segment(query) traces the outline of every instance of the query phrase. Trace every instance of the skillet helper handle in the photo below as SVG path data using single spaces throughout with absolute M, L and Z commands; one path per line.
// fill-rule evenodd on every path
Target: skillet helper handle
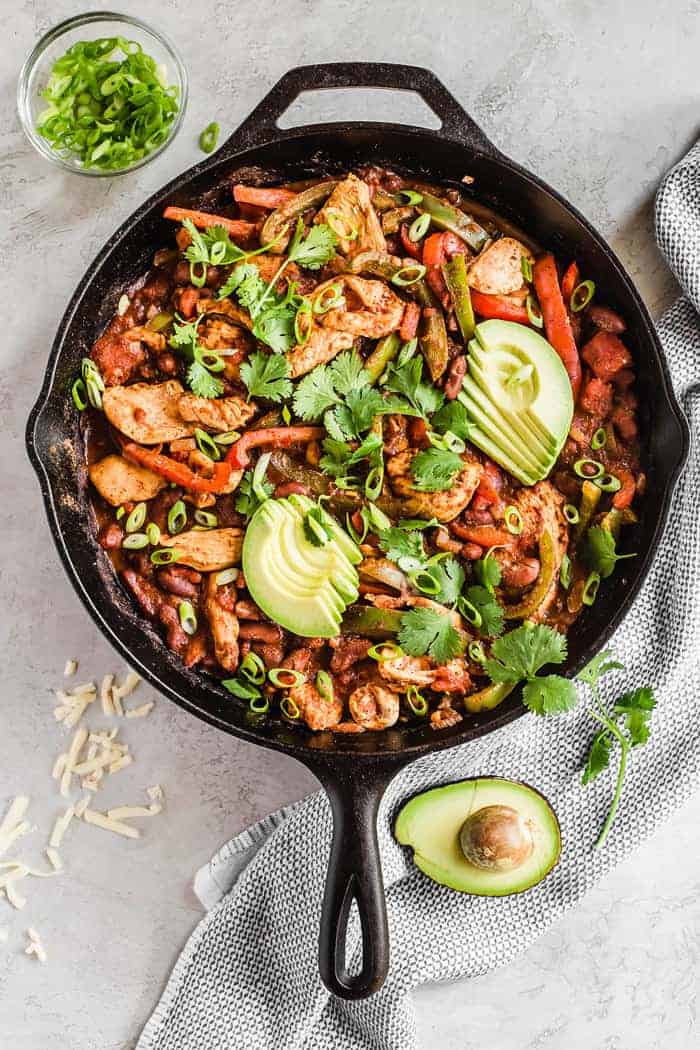
M 441 122 L 441 134 L 471 148 L 476 152 L 499 156 L 499 152 L 483 131 L 431 70 L 421 67 L 389 63 L 339 62 L 296 67 L 284 74 L 267 95 L 243 122 L 222 148 L 223 153 L 229 145 L 236 150 L 280 137 L 279 119 L 301 93 L 322 89 L 361 88 L 381 88 L 417 92 Z
M 390 949 L 385 897 L 377 833 L 377 810 L 388 780 L 370 769 L 344 775 L 337 770 L 316 767 L 315 771 L 329 796 L 333 817 L 333 836 L 322 908 L 319 944 L 319 971 L 324 984 L 335 995 L 344 999 L 363 999 L 376 993 L 384 982 L 389 968 Z M 362 965 L 359 973 L 350 975 L 347 968 L 346 945 L 348 922 L 353 901 L 357 903 L 362 945 Z

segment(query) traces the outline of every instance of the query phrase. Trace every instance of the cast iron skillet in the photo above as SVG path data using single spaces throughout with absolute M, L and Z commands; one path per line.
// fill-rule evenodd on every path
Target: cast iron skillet
M 463 175 L 472 175 L 474 195 L 520 225 L 564 260 L 575 258 L 629 324 L 627 339 L 637 364 L 648 485 L 639 525 L 625 535 L 625 546 L 638 555 L 621 563 L 614 584 L 603 585 L 596 606 L 578 620 L 570 637 L 567 673 L 573 674 L 600 649 L 629 608 L 650 567 L 668 511 L 671 494 L 687 453 L 689 433 L 672 391 L 662 350 L 642 301 L 615 255 L 591 225 L 552 188 L 502 155 L 435 76 L 427 69 L 389 64 L 341 63 L 296 68 L 285 75 L 218 152 L 166 185 L 122 224 L 92 263 L 69 304 L 54 341 L 44 383 L 27 426 L 27 449 L 39 478 L 53 536 L 71 581 L 93 619 L 119 652 L 160 691 L 197 716 L 241 738 L 294 755 L 317 775 L 329 796 L 334 816 L 334 832 L 320 930 L 320 973 L 329 990 L 342 997 L 354 999 L 370 996 L 382 985 L 389 967 L 388 929 L 376 830 L 377 807 L 388 782 L 410 761 L 429 752 L 473 740 L 520 716 L 524 711 L 517 694 L 493 711 L 467 718 L 451 729 L 400 728 L 354 736 L 314 733 L 273 720 L 258 723 L 211 678 L 183 668 L 121 590 L 106 555 L 97 544 L 87 494 L 82 445 L 69 391 L 81 359 L 114 311 L 121 291 L 148 269 L 154 250 L 172 242 L 174 226 L 160 217 L 167 203 L 211 209 L 230 201 L 230 178 L 245 181 L 265 173 L 270 183 L 347 170 L 368 161 L 438 182 L 460 185 Z M 387 123 L 332 123 L 280 130 L 277 120 L 300 93 L 315 88 L 377 87 L 417 91 L 443 123 L 439 132 Z M 345 957 L 346 926 L 352 899 L 358 902 L 364 956 L 360 974 L 348 974 Z

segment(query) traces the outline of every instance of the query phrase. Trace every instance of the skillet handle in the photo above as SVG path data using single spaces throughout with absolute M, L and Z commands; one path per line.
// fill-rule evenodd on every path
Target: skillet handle
M 376 825 L 377 809 L 389 781 L 398 770 L 399 764 L 393 766 L 389 774 L 355 761 L 353 765 L 329 766 L 313 764 L 312 768 L 328 793 L 333 815 L 333 835 L 322 909 L 319 943 L 319 967 L 321 978 L 328 989 L 339 998 L 356 1000 L 371 996 L 382 986 L 388 973 L 390 952 L 386 905 Z M 346 963 L 346 936 L 352 901 L 357 903 L 362 943 L 362 968 L 358 974 L 349 975 Z
M 285 73 L 221 148 L 220 155 L 281 137 L 278 120 L 301 93 L 321 89 L 352 88 L 382 88 L 417 92 L 442 123 L 440 134 L 455 140 L 477 152 L 498 156 L 499 151 L 434 73 L 426 68 L 393 63 L 340 62 L 296 67 Z

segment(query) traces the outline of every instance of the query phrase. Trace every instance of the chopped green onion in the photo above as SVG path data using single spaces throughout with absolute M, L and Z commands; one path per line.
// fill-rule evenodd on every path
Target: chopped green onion
M 408 687 L 406 694 L 406 702 L 412 713 L 418 717 L 424 717 L 428 711 L 428 704 L 425 698 L 415 686 L 412 685 Z
M 607 442 L 607 432 L 604 427 L 599 427 L 594 433 L 591 440 L 591 448 L 594 450 L 598 450 L 606 446 Z
M 191 602 L 187 600 L 182 600 L 178 606 L 178 614 L 181 626 L 184 632 L 190 636 L 195 635 L 197 628 L 197 617 L 193 606 Z
M 431 445 L 436 448 L 453 452 L 459 454 L 465 451 L 466 446 L 463 440 L 451 431 L 447 431 L 442 435 L 430 430 L 427 433 L 427 437 Z
M 535 327 L 542 330 L 544 323 L 542 313 L 539 304 L 533 295 L 530 293 L 527 297 L 525 305 L 529 322 Z
M 534 370 L 533 364 L 525 364 L 513 371 L 506 380 L 505 385 L 508 387 L 519 385 L 529 380 Z
M 124 506 L 119 506 L 115 513 L 115 517 L 116 521 L 120 521 L 123 517 L 126 512 Z
M 349 534 L 355 543 L 359 545 L 364 542 L 369 530 L 369 523 L 363 509 L 361 512 L 362 530 L 359 534 L 355 529 L 352 523 L 352 515 L 348 512 L 346 515 L 346 530 Z
M 523 530 L 523 519 L 519 510 L 513 504 L 506 507 L 504 514 L 504 522 L 508 532 L 514 535 L 520 535 Z
M 151 521 L 146 528 L 146 533 L 150 545 L 155 546 L 160 542 L 161 535 L 161 531 L 158 525 Z
M 582 603 L 587 606 L 592 606 L 595 601 L 597 593 L 601 580 L 599 573 L 595 572 L 591 572 L 587 578 L 584 585 L 581 597 Z
M 419 242 L 426 234 L 431 222 L 430 214 L 422 213 L 410 225 L 408 233 L 408 238 L 414 243 Z
M 471 641 L 468 646 L 468 655 L 470 660 L 476 663 L 483 663 L 486 659 L 485 651 L 482 643 L 478 641 Z
M 441 589 L 440 582 L 429 571 L 422 569 L 409 574 L 409 580 L 412 586 L 423 593 L 432 596 L 439 594 Z
M 206 368 L 211 372 L 216 373 L 223 371 L 226 366 L 226 362 L 220 354 L 214 351 L 211 351 L 197 344 L 193 350 L 193 355 L 195 360 Z
M 149 542 L 146 534 L 135 532 L 125 537 L 122 543 L 122 548 L 130 550 L 135 550 L 142 549 L 148 546 Z
M 615 476 L 609 473 L 605 473 L 601 476 L 593 479 L 596 486 L 603 491 L 613 493 L 619 491 L 621 488 L 621 481 Z
M 280 703 L 281 710 L 285 717 L 292 721 L 298 721 L 301 716 L 301 712 L 295 701 L 290 696 L 284 696 Z
M 312 316 L 314 307 L 310 299 L 304 298 L 296 313 L 294 323 L 294 333 L 295 339 L 298 345 L 303 346 L 307 343 L 313 329 L 313 320 Z
M 271 452 L 266 452 L 260 456 L 253 471 L 252 482 L 252 490 L 257 499 L 260 503 L 264 502 L 269 498 L 264 486 L 266 473 L 271 457 Z
M 167 547 L 154 550 L 151 554 L 150 559 L 153 564 L 158 565 L 166 565 L 177 561 L 180 554 L 174 547 Z
M 324 211 L 326 222 L 332 231 L 341 240 L 353 241 L 357 239 L 359 232 L 358 228 L 351 223 L 349 219 L 336 209 L 332 208 Z
M 334 691 L 332 678 L 327 671 L 322 669 L 318 671 L 316 678 L 316 688 L 322 699 L 329 703 L 333 702 L 334 698 Z
M 418 282 L 424 277 L 427 270 L 426 266 L 417 262 L 403 267 L 395 273 L 391 279 L 391 283 L 399 287 L 409 287 Z
M 239 570 L 236 568 L 231 567 L 218 572 L 215 577 L 215 581 L 218 587 L 224 586 L 236 581 Z
M 201 133 L 199 137 L 199 145 L 201 150 L 206 153 L 211 153 L 216 147 L 220 131 L 219 123 L 215 122 L 211 122 Z
M 564 554 L 562 558 L 560 569 L 560 581 L 564 589 L 568 590 L 570 586 L 572 577 L 572 565 L 571 560 L 567 554 Z
M 169 327 L 173 320 L 173 314 L 165 312 L 160 312 L 152 317 L 146 324 L 147 329 L 157 332 L 160 332 Z
M 414 206 L 420 204 L 423 199 L 423 195 L 416 191 L 404 189 L 397 192 L 395 196 L 398 204 L 402 204 L 401 197 L 405 198 L 406 205 Z
M 600 477 L 605 473 L 603 464 L 596 460 L 583 458 L 576 461 L 574 465 L 574 471 L 580 477 L 590 480 L 594 480 Z
M 168 531 L 172 535 L 179 533 L 187 525 L 187 512 L 185 503 L 181 500 L 177 500 L 169 510 L 167 518 Z
M 265 696 L 261 695 L 257 697 L 251 697 L 249 701 L 249 710 L 255 714 L 266 714 L 269 710 L 269 698 Z
M 260 690 L 254 685 L 250 683 L 243 682 L 236 678 L 222 680 L 221 684 L 225 688 L 233 695 L 241 699 L 247 700 L 251 701 L 261 696 Z
M 395 643 L 388 641 L 370 647 L 367 652 L 367 656 L 375 660 L 380 663 L 388 660 L 395 659 L 404 655 L 404 651 Z
M 533 269 L 531 260 L 526 256 L 521 256 L 521 270 L 524 280 L 531 285 L 533 281 Z
M 305 675 L 298 671 L 286 668 L 272 668 L 267 672 L 269 681 L 276 687 L 288 689 L 293 688 L 302 684 L 306 681 Z
M 313 311 L 315 315 L 323 315 L 333 309 L 337 309 L 342 308 L 345 304 L 345 299 L 342 293 L 342 285 L 334 283 L 323 289 L 319 295 L 313 300 Z
M 85 410 L 88 406 L 87 390 L 84 382 L 82 378 L 76 379 L 71 388 L 71 394 L 73 402 L 78 411 L 81 412 Z
M 291 413 L 288 405 L 286 403 L 282 409 L 281 413 L 283 421 L 285 425 L 289 426 L 291 422 Z
M 458 599 L 458 607 L 460 612 L 471 625 L 478 629 L 482 623 L 482 617 L 480 612 L 473 603 L 469 601 L 466 597 L 463 596 Z
M 207 528 L 215 528 L 218 524 L 218 518 L 215 513 L 206 511 L 202 509 L 196 509 L 194 513 L 194 519 L 198 524 Z
M 369 500 L 373 501 L 377 499 L 381 493 L 383 485 L 384 475 L 384 469 L 383 464 L 380 466 L 373 467 L 369 472 L 365 481 L 364 490 L 366 496 Z
M 580 514 L 578 508 L 572 504 L 568 503 L 563 507 L 563 513 L 566 520 L 569 524 L 576 525 L 580 520 Z
M 304 516 L 304 525 L 310 534 L 309 539 L 317 546 L 326 546 L 329 542 L 331 537 L 328 530 L 322 522 L 313 514 L 310 512 Z
M 261 685 L 265 680 L 267 673 L 265 665 L 261 658 L 254 652 L 250 651 L 245 656 L 241 662 L 239 668 L 239 672 L 243 674 L 248 680 L 257 685 Z
M 86 390 L 89 403 L 96 409 L 101 410 L 103 405 L 102 398 L 102 393 L 99 388 L 94 382 L 92 378 L 89 378 L 85 384 Z
M 586 307 L 593 297 L 595 292 L 595 283 L 591 280 L 587 280 L 578 284 L 574 289 L 571 295 L 569 303 L 571 311 L 575 313 L 580 311 Z
M 86 383 L 91 380 L 101 393 L 105 391 L 105 383 L 97 366 L 91 358 L 83 357 L 81 365 L 81 374 Z
M 125 524 L 125 532 L 130 533 L 137 532 L 143 525 L 145 521 L 147 512 L 147 504 L 143 502 L 137 504 L 130 513 L 127 518 Z
M 208 433 L 200 428 L 194 428 L 194 435 L 197 446 L 200 452 L 209 459 L 213 461 L 217 461 L 221 459 L 221 451 L 217 444 Z
M 219 445 L 228 446 L 236 442 L 241 436 L 239 432 L 233 430 L 214 435 L 213 436 L 214 441 Z
M 370 526 L 376 531 L 382 531 L 391 527 L 391 519 L 373 503 L 370 503 L 363 509 L 366 513 Z

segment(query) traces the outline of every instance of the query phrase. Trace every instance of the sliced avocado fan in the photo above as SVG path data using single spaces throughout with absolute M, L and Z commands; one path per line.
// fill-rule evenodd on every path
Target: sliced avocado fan
M 458 398 L 466 408 L 472 427 L 469 435 L 471 442 L 525 485 L 532 485 L 549 474 L 569 433 L 574 407 L 570 381 L 559 355 L 545 339 L 531 328 L 514 322 L 487 320 L 476 326 L 475 337 L 468 345 L 468 369 Z
M 304 496 L 293 495 L 286 499 L 268 499 L 259 507 L 248 524 L 242 549 L 242 565 L 247 587 L 257 605 L 274 621 L 298 635 L 308 637 L 332 637 L 338 634 L 344 612 L 358 597 L 359 580 L 356 568 L 362 557 L 358 547 L 330 515 Z M 313 507 L 320 515 L 326 535 L 325 541 L 307 529 L 306 517 Z

